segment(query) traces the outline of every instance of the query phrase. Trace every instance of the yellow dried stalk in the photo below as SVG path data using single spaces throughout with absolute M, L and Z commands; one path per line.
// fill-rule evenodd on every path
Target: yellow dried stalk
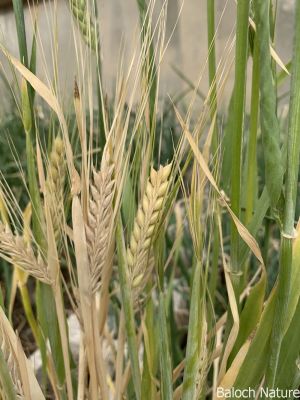
M 2 400 L 6 400 L 7 398 L 3 388 L 1 387 L 1 383 L 0 385 L 0 399 Z
M 86 233 L 89 256 L 90 269 L 91 273 L 91 289 L 94 294 L 101 286 L 101 279 L 104 273 L 105 267 L 111 264 L 108 259 L 111 241 L 111 227 L 113 216 L 113 200 L 115 188 L 114 169 L 114 165 L 109 158 L 108 153 L 105 151 L 103 156 L 104 158 L 99 172 L 93 171 L 93 180 L 90 186 L 90 195 L 88 215 L 88 221 L 86 225 Z
M 70 0 L 70 7 L 73 14 L 77 22 L 81 33 L 85 41 L 92 51 L 96 51 L 97 43 L 97 35 L 95 27 L 95 23 L 92 18 L 88 10 L 87 4 L 87 0 Z
M 66 173 L 65 162 L 64 142 L 58 135 L 53 142 L 52 150 L 50 154 L 49 163 L 47 173 L 46 187 L 48 199 L 48 204 L 50 208 L 50 213 L 52 221 L 56 241 L 58 244 L 60 236 L 63 218 L 64 200 L 64 186 Z
M 14 235 L 8 226 L 0 222 L 0 256 L 6 260 L 13 265 L 17 265 L 26 272 L 42 282 L 49 284 L 52 282 L 48 273 L 47 267 L 40 253 L 36 257 L 31 246 L 25 243 L 24 238 L 18 235 Z
M 164 167 L 161 166 L 158 171 L 152 168 L 149 178 L 147 182 L 145 191 L 135 219 L 133 230 L 131 236 L 129 245 L 127 249 L 127 261 L 129 269 L 129 279 L 132 290 L 134 304 L 136 305 L 146 285 L 148 278 L 152 271 L 151 265 L 153 262 L 151 255 L 151 246 L 153 239 L 153 235 L 158 224 L 161 216 L 162 207 L 168 190 L 169 182 L 169 177 L 171 170 L 171 163 Z

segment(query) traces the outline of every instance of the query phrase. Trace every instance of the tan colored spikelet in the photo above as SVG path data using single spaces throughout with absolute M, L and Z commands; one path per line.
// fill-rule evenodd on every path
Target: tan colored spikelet
M 151 246 L 153 239 L 153 235 L 161 217 L 162 213 L 162 207 L 166 197 L 169 185 L 169 177 L 171 170 L 171 163 L 164 167 L 161 166 L 157 171 L 152 168 L 149 179 L 148 179 L 143 197 L 138 209 L 127 252 L 127 261 L 129 269 L 129 277 L 132 289 L 134 304 L 138 301 L 140 295 L 143 291 L 150 275 L 152 271 L 153 260 L 151 254 Z
M 114 165 L 111 161 L 107 152 L 105 150 L 104 153 L 100 172 L 93 171 L 93 180 L 90 186 L 90 195 L 88 217 L 88 222 L 86 225 L 86 234 L 89 253 L 89 259 L 91 274 L 91 282 L 92 292 L 94 293 L 101 287 L 101 279 L 105 266 L 110 264 L 107 259 L 109 252 L 111 240 L 111 226 L 113 215 L 113 200 L 115 188 L 114 169 Z
M 92 18 L 88 10 L 87 4 L 87 0 L 70 0 L 70 7 L 74 17 L 78 25 L 80 31 L 85 41 L 92 51 L 96 51 L 97 43 L 97 35 L 95 27 L 95 23 Z
M 0 256 L 6 260 L 11 264 L 16 265 L 23 270 L 37 279 L 43 282 L 50 284 L 51 280 L 48 273 L 47 267 L 40 254 L 36 257 L 31 246 L 25 243 L 24 238 L 21 236 L 13 234 L 8 225 L 4 225 L 4 224 L 0 222 Z
M 65 162 L 64 142 L 58 135 L 54 140 L 53 144 L 49 159 L 49 163 L 47 171 L 46 188 L 48 199 L 48 204 L 50 208 L 50 212 L 56 241 L 58 242 L 60 236 L 63 218 L 64 196 L 64 186 L 66 173 Z

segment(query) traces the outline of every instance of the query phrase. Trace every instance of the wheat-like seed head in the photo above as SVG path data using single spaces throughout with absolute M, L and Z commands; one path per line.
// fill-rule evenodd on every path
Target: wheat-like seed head
M 18 363 L 16 360 L 16 356 L 13 349 L 9 339 L 1 323 L 0 324 L 0 348 L 4 357 L 4 359 L 8 368 L 9 372 L 15 391 L 17 399 L 20 400 L 25 398 L 24 396 L 19 368 Z M 6 396 L 2 393 L 0 388 L 1 399 L 6 399 Z
M 91 275 L 91 282 L 92 292 L 94 293 L 101 287 L 101 279 L 105 266 L 110 264 L 107 259 L 109 253 L 111 238 L 111 226 L 113 215 L 113 199 L 115 187 L 114 170 L 114 164 L 106 160 L 106 162 L 102 162 L 101 170 L 99 172 L 93 171 L 93 180 L 90 186 L 90 196 L 88 218 L 88 222 L 86 226 L 86 232 L 89 256 Z M 103 156 L 106 157 L 106 152 Z
M 87 0 L 70 0 L 70 5 L 72 12 L 84 39 L 87 44 L 91 49 L 91 50 L 96 51 L 97 41 L 97 35 L 94 22 L 87 8 Z
M 31 246 L 25 243 L 24 238 L 21 236 L 13 234 L 8 225 L 4 225 L 4 224 L 0 222 L 0 256 L 12 264 L 16 265 L 37 279 L 50 285 L 51 281 L 47 268 L 47 267 L 40 254 L 36 257 Z
M 129 245 L 127 249 L 127 261 L 129 269 L 129 277 L 133 295 L 135 305 L 144 289 L 152 270 L 153 259 L 151 255 L 151 246 L 153 239 L 153 235 L 158 224 L 161 216 L 162 207 L 166 196 L 169 184 L 169 177 L 171 170 L 171 164 L 161 168 L 157 171 L 152 168 L 145 190 L 144 194 L 135 219 L 133 230 L 131 236 Z
M 56 241 L 58 242 L 60 235 L 63 218 L 64 196 L 64 185 L 66 173 L 65 162 L 64 142 L 58 135 L 54 140 L 50 156 L 49 163 L 47 171 L 46 190 L 47 190 L 48 206 L 50 207 L 50 212 Z

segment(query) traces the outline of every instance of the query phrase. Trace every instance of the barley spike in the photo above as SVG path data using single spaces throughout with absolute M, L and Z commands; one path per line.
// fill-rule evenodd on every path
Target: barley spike
M 96 51 L 97 43 L 97 35 L 94 22 L 87 8 L 87 4 L 86 0 L 70 0 L 70 7 L 74 17 L 78 25 L 80 31 L 85 41 L 92 51 Z
M 21 236 L 13 234 L 8 225 L 4 225 L 4 224 L 0 222 L 0 256 L 10 263 L 16 265 L 37 279 L 45 283 L 50 284 L 51 280 L 48 272 L 47 267 L 42 258 L 40 254 L 36 257 L 31 246 L 25 243 L 24 238 Z
M 101 279 L 105 266 L 109 264 L 107 258 L 109 252 L 111 237 L 111 224 L 113 216 L 113 199 L 115 186 L 114 171 L 114 164 L 107 160 L 102 162 L 101 169 L 99 172 L 93 171 L 93 180 L 90 186 L 90 196 L 88 218 L 88 222 L 86 226 L 86 233 L 89 252 L 89 256 L 91 275 L 91 282 L 92 292 L 94 293 L 101 287 Z M 104 157 L 106 157 L 106 153 L 105 151 Z
M 152 271 L 153 259 L 151 252 L 151 246 L 153 239 L 153 235 L 160 219 L 162 207 L 168 190 L 169 182 L 169 177 L 171 170 L 171 163 L 164 167 L 161 166 L 157 171 L 152 168 L 149 179 L 148 179 L 143 197 L 138 209 L 127 252 L 127 260 L 129 271 L 129 278 L 132 290 L 134 304 L 136 305 L 146 285 L 148 278 Z
M 56 242 L 59 242 L 60 235 L 63 218 L 64 198 L 64 187 L 66 171 L 65 164 L 65 157 L 63 140 L 58 136 L 54 140 L 50 156 L 47 172 L 46 188 L 48 199 L 48 206 L 50 207 L 50 211 Z

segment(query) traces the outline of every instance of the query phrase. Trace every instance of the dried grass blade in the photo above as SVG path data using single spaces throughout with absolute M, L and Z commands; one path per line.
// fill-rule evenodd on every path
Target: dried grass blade
M 0 391 L 1 399 L 6 400 L 17 400 L 16 393 L 13 381 L 10 375 L 10 372 L 4 355 L 3 352 L 0 346 Z
M 73 153 L 71 145 L 69 140 L 67 124 L 65 119 L 61 108 L 57 99 L 47 86 L 39 79 L 28 69 L 18 60 L 10 54 L 6 48 L 0 43 L 0 49 L 5 56 L 11 63 L 19 72 L 31 85 L 34 89 L 46 102 L 52 109 L 56 113 L 61 125 L 63 133 L 68 166 L 73 182 L 75 192 L 80 186 L 79 178 L 74 165 L 73 158 Z
M 22 351 L 23 354 L 22 367 L 23 369 L 26 364 L 26 371 L 30 387 L 31 398 L 35 400 L 46 400 L 37 381 L 31 366 L 24 353 L 20 346 L 18 346 L 18 339 L 1 307 L 0 309 L 0 323 L 1 329 L 3 333 L 6 337 L 6 339 L 11 347 L 11 353 L 14 358 L 16 355 Z M 18 363 L 18 359 L 15 358 L 16 368 L 18 371 L 20 367 Z M 22 374 L 21 377 L 22 380 Z
M 20 339 L 17 336 L 17 351 L 16 355 L 19 365 L 20 374 L 22 382 L 22 387 L 24 395 L 25 400 L 32 400 L 32 396 L 31 393 L 29 380 L 27 368 L 25 355 L 22 346 Z
M 251 342 L 251 340 L 247 340 L 241 348 L 232 363 L 230 367 L 226 373 L 218 386 L 221 388 L 226 389 L 224 390 L 229 389 L 233 386 L 236 379 L 238 375 L 240 369 L 244 361 L 250 346 Z M 217 396 L 219 397 L 213 397 L 216 399 L 222 399 L 224 398 Z
M 262 266 L 264 266 L 263 258 L 257 242 L 247 229 L 236 216 L 233 212 L 225 199 L 223 194 L 218 187 L 216 182 L 210 170 L 193 137 L 187 128 L 180 114 L 175 107 L 177 117 L 180 123 L 186 137 L 197 160 L 199 164 L 203 170 L 208 180 L 219 196 L 222 202 L 230 214 L 234 222 L 241 237 L 251 250 L 255 256 Z
M 221 364 L 219 372 L 218 381 L 222 380 L 225 375 L 226 371 L 227 363 L 229 357 L 238 336 L 239 328 L 239 313 L 234 290 L 230 275 L 224 254 L 222 235 L 222 227 L 221 222 L 220 215 L 218 215 L 218 224 L 221 247 L 222 258 L 227 291 L 230 308 L 233 320 L 233 324 L 227 340 L 226 346 L 225 347 Z

